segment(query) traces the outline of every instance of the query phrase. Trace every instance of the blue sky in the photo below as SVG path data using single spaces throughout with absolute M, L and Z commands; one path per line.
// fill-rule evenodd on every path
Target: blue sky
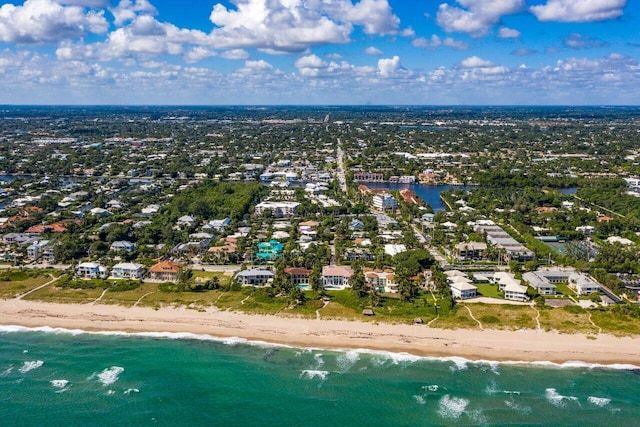
M 636 105 L 640 103 L 640 2 L 631 0 L 191 0 L 13 0 L 0 2 L 0 104 L 354 104 L 493 105 Z

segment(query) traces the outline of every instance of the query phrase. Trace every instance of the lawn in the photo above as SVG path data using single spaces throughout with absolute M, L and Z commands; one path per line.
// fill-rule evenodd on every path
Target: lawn
M 493 298 L 504 299 L 504 293 L 500 292 L 498 286 L 486 283 L 479 284 L 474 284 L 478 289 L 478 295 L 480 296 Z

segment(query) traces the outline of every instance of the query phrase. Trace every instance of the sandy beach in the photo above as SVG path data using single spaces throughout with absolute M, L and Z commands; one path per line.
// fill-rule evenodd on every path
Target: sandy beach
M 579 334 L 568 335 L 534 330 L 519 331 L 481 330 L 447 330 L 431 328 L 425 325 L 407 325 L 349 321 L 304 319 L 246 314 L 216 310 L 198 311 L 185 308 L 165 308 L 158 310 L 139 307 L 130 308 L 108 305 L 55 304 L 20 300 L 0 300 L 0 324 L 30 327 L 47 327 L 96 331 L 159 332 L 205 334 L 222 338 L 233 337 L 306 348 L 351 349 L 367 349 L 377 351 L 404 352 L 419 356 L 443 357 L 454 356 L 474 360 L 513 361 L 546 361 L 560 363 L 571 361 L 604 364 L 640 364 L 640 339 L 631 337 L 616 337 L 604 334 L 589 337 Z

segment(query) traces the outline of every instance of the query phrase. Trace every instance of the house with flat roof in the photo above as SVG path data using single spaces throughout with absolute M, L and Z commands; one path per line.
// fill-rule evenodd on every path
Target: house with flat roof
M 237 281 L 243 286 L 265 286 L 269 284 L 270 279 L 273 279 L 274 275 L 273 271 L 266 269 L 247 269 L 239 272 L 236 277 Z
M 117 278 L 128 279 L 142 279 L 144 272 L 144 267 L 142 264 L 134 263 L 118 263 L 112 267 L 111 273 L 111 277 Z
M 76 276 L 85 279 L 95 279 L 97 278 L 104 279 L 108 277 L 108 269 L 98 263 L 94 262 L 84 262 L 79 264 L 76 268 L 75 272 Z

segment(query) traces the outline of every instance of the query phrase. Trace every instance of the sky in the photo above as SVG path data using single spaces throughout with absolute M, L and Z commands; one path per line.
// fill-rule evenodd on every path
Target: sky
M 640 105 L 640 0 L 178 0 L 0 0 L 0 104 L 61 105 L 365 105 Z

